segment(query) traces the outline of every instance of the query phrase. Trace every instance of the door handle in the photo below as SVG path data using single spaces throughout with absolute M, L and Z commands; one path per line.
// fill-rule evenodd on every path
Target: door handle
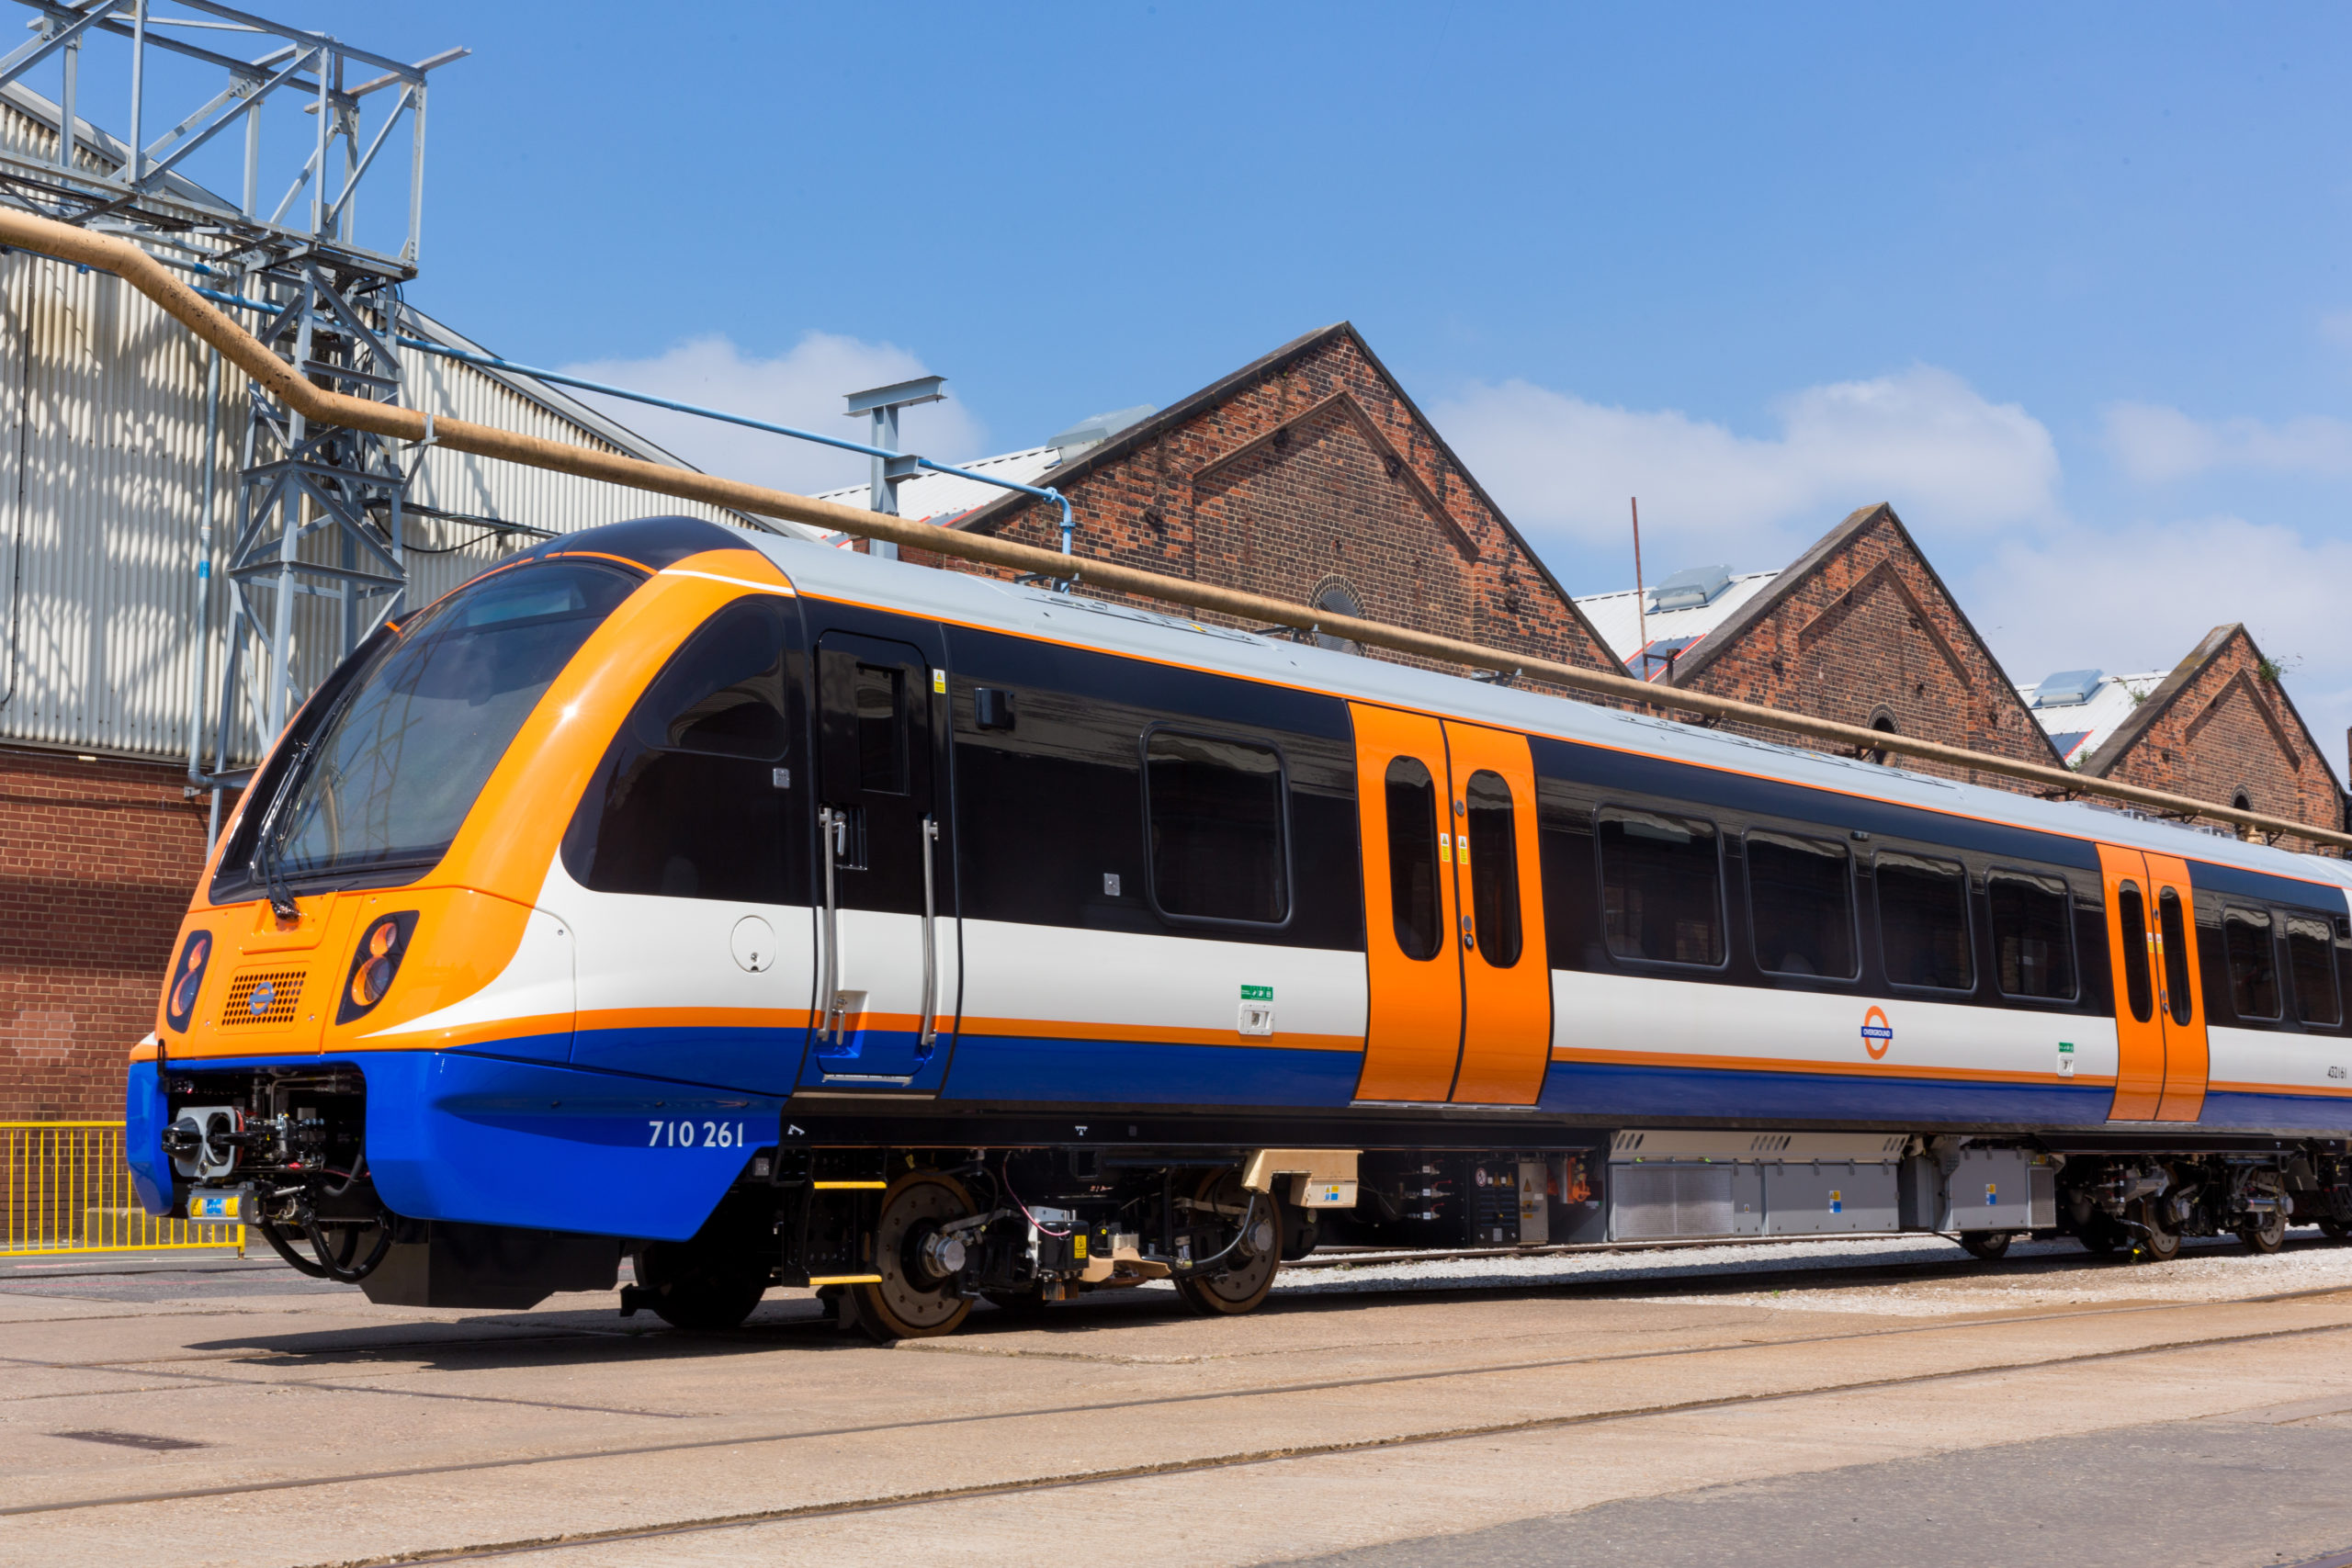
M 926 816 L 921 824 L 923 878 L 922 958 L 922 1006 L 920 1044 L 928 1049 L 935 1040 L 937 1006 L 937 964 L 934 935 L 935 922 L 935 892 L 934 852 L 939 831 L 935 818 Z
M 1463 944 L 1465 950 L 1475 948 L 1475 933 L 1473 919 L 1470 915 L 1462 915 L 1460 919 L 1461 933 Z
M 820 986 L 820 1040 L 839 1037 L 840 1004 L 836 872 L 837 859 L 845 847 L 846 814 L 827 807 L 820 810 L 820 827 L 823 848 L 823 918 L 820 929 L 823 950 Z

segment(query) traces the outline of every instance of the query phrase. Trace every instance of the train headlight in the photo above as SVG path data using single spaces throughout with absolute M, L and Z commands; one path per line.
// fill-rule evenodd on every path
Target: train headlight
M 201 930 L 190 932 L 185 942 L 167 987 L 164 1010 L 167 1026 L 175 1032 L 185 1032 L 190 1028 L 213 944 L 212 933 Z
M 347 1022 L 371 1010 L 388 994 L 408 946 L 417 919 L 414 910 L 377 917 L 364 928 L 339 1003 L 337 1023 Z

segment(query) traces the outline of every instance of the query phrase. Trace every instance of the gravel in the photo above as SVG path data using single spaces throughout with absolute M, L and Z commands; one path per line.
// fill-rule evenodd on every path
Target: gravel
M 1378 1292 L 1639 1284 L 1693 1285 L 1757 1273 L 1899 1266 L 1951 1266 L 1951 1280 L 1910 1279 L 1858 1286 L 1849 1280 L 1787 1285 L 1767 1292 L 1643 1295 L 1647 1302 L 1755 1305 L 1778 1310 L 1934 1315 L 2123 1301 L 2224 1301 L 2301 1291 L 2352 1290 L 2352 1247 L 2334 1247 L 2306 1229 L 2291 1232 L 2288 1250 L 2267 1257 L 2254 1255 L 2233 1241 L 2191 1243 L 2174 1263 L 2138 1265 L 2087 1254 L 2072 1241 L 2018 1242 L 2000 1263 L 1984 1263 L 1941 1236 L 1892 1237 L 1733 1245 L 1660 1251 L 1368 1262 L 1284 1271 L 1273 1286 L 1282 1294 L 1316 1295 Z

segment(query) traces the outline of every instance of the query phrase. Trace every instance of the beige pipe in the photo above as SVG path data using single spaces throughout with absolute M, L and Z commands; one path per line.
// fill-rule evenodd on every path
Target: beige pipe
M 1792 732 L 1859 753 L 1883 751 L 2030 782 L 2066 795 L 2099 795 L 2181 818 L 2208 818 L 2256 831 L 2352 849 L 2351 834 L 2063 770 L 1706 694 L 1316 609 L 1311 606 L 922 523 L 458 420 L 435 418 L 431 430 L 437 445 L 458 451 L 874 539 L 1021 572 L 1082 581 L 1092 587 L 1234 616 L 1244 621 L 1314 630 L 1434 660 L 1525 675 L 1619 702 Z M 0 243 L 119 275 L 308 420 L 415 442 L 427 435 L 424 412 L 336 393 L 306 380 L 239 324 L 132 243 L 0 208 Z

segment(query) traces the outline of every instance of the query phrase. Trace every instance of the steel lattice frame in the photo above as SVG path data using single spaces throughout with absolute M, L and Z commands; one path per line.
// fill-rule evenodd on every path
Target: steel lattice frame
M 427 73 L 465 54 L 461 49 L 408 64 L 333 38 L 203 0 L 17 0 L 36 14 L 32 39 L 0 59 L 0 92 L 18 113 L 53 120 L 57 137 L 48 155 L 0 147 L 0 200 L 63 221 L 119 234 L 223 293 L 263 302 L 276 311 L 255 333 L 318 385 L 374 401 L 400 402 L 399 288 L 418 271 Z M 214 354 L 209 377 L 205 498 L 198 526 L 200 584 L 187 759 L 192 785 L 241 784 L 246 773 L 229 765 L 248 737 L 266 746 L 303 695 L 301 644 L 329 638 L 345 653 L 400 607 L 406 584 L 401 519 L 413 467 L 387 437 L 342 428 L 316 427 L 250 382 L 234 526 L 224 555 L 226 651 L 214 701 L 208 705 L 212 541 L 220 359 Z M 79 118 L 83 48 L 102 38 L 128 43 L 130 130 L 120 141 Z M 390 251 L 358 241 L 356 197 L 372 170 L 395 165 L 401 123 L 408 122 L 405 232 Z M 159 52 L 222 73 L 219 91 L 145 142 L 151 57 Z M 265 210 L 262 109 L 293 97 L 315 116 L 302 162 L 274 205 Z M 187 176 L 187 160 L 243 121 L 242 194 L 234 202 Z M 33 98 L 28 76 L 54 67 L 55 98 Z M 234 39 L 264 46 L 254 57 L 222 52 L 213 44 Z M 362 133 L 369 98 L 390 105 L 370 136 Z M 305 599 L 328 602 L 328 616 L 297 615 Z M 352 66 L 375 74 L 346 86 Z

